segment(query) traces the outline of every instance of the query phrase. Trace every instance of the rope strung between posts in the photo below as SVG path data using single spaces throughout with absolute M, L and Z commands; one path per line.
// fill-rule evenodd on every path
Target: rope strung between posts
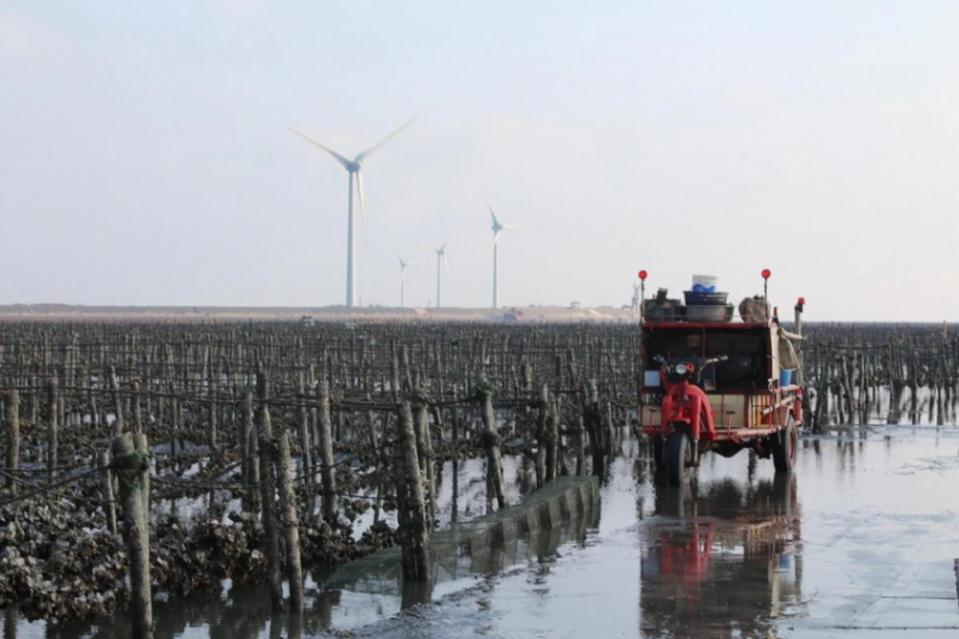
M 38 495 L 44 494 L 58 488 L 64 487 L 72 483 L 77 482 L 91 475 L 98 473 L 100 469 L 94 468 L 79 475 L 72 477 L 40 487 L 34 490 L 12 498 L 0 502 L 0 508 L 7 506 L 7 505 L 28 499 Z

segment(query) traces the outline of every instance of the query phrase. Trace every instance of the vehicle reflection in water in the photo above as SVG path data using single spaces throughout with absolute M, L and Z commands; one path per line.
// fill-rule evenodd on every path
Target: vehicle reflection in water
M 775 630 L 776 619 L 801 601 L 802 559 L 800 552 L 801 522 L 795 475 L 777 475 L 775 479 L 744 486 L 732 480 L 721 480 L 678 488 L 657 487 L 655 517 L 645 520 L 640 575 L 640 623 L 643 634 L 656 636 L 699 637 L 766 636 Z

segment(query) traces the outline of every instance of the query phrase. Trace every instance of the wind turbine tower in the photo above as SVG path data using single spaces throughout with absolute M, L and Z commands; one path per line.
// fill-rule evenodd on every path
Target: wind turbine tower
M 359 153 L 351 159 L 322 144 L 299 131 L 291 128 L 292 132 L 334 157 L 348 172 L 348 220 L 347 253 L 346 306 L 351 308 L 355 305 L 357 285 L 355 252 L 356 244 L 355 221 L 353 201 L 354 197 L 354 184 L 359 205 L 364 234 L 366 230 L 365 191 L 361 169 L 366 159 L 412 123 L 411 119 L 374 145 Z
M 499 221 L 488 200 L 484 194 L 491 218 L 492 222 L 492 229 L 494 234 L 491 246 L 493 265 L 493 281 L 492 308 L 495 309 L 499 308 L 498 301 L 498 243 L 501 233 L 505 230 L 518 230 L 526 227 L 514 225 L 509 225 L 503 224 Z

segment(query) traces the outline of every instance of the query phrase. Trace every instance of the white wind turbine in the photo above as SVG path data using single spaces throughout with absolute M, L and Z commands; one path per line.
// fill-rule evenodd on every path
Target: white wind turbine
M 498 241 L 503 230 L 521 230 L 529 227 L 514 225 L 501 224 L 484 193 L 484 199 L 486 202 L 492 221 L 492 228 L 494 235 L 490 249 L 492 253 L 493 267 L 493 290 L 492 309 L 498 309 Z
M 442 266 L 445 265 L 448 276 L 450 272 L 448 261 L 446 257 L 446 244 L 445 242 L 437 249 L 433 249 L 437 256 L 436 294 L 436 302 L 435 307 L 438 308 L 441 306 L 441 278 Z
M 399 260 L 401 270 L 400 281 L 400 307 L 405 309 L 405 280 L 408 267 L 422 263 L 423 260 L 418 260 L 410 262 L 405 261 L 401 256 Z
M 348 201 L 347 273 L 346 307 L 353 307 L 356 299 L 356 262 L 354 257 L 356 240 L 354 211 L 353 210 L 354 181 L 359 202 L 362 225 L 366 232 L 365 192 L 361 169 L 364 161 L 373 153 L 411 124 L 414 120 L 410 120 L 392 132 L 376 144 L 357 154 L 351 159 L 316 141 L 296 129 L 291 128 L 292 132 L 333 156 L 348 172 L 349 178 Z

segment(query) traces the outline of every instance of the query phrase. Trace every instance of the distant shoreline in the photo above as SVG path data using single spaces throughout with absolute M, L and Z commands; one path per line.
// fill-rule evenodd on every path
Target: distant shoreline
M 0 322 L 37 321 L 73 321 L 82 322 L 105 321 L 162 321 L 200 323 L 262 321 L 371 322 L 448 322 L 545 323 L 568 323 L 585 322 L 628 323 L 636 321 L 636 317 L 630 308 L 600 307 L 573 308 L 556 306 L 507 307 L 498 309 L 448 307 L 443 308 L 358 307 L 350 310 L 344 306 L 310 307 L 206 306 L 138 306 L 47 304 L 14 304 L 0 305 Z M 942 321 L 891 321 L 835 320 L 817 321 L 807 317 L 806 324 L 878 325 L 883 324 L 916 325 L 941 325 Z M 782 316 L 783 322 L 788 323 L 792 320 L 791 313 Z
M 427 321 L 500 322 L 614 322 L 619 323 L 635 321 L 635 317 L 630 309 L 608 307 L 576 308 L 553 306 L 508 307 L 499 309 L 467 308 L 438 308 L 360 307 L 349 309 L 344 306 L 310 307 L 263 307 L 161 306 L 125 306 L 46 304 L 0 305 L 0 321 L 56 321 L 145 320 L 207 322 L 224 321 L 315 321 L 319 322 L 340 321 Z

